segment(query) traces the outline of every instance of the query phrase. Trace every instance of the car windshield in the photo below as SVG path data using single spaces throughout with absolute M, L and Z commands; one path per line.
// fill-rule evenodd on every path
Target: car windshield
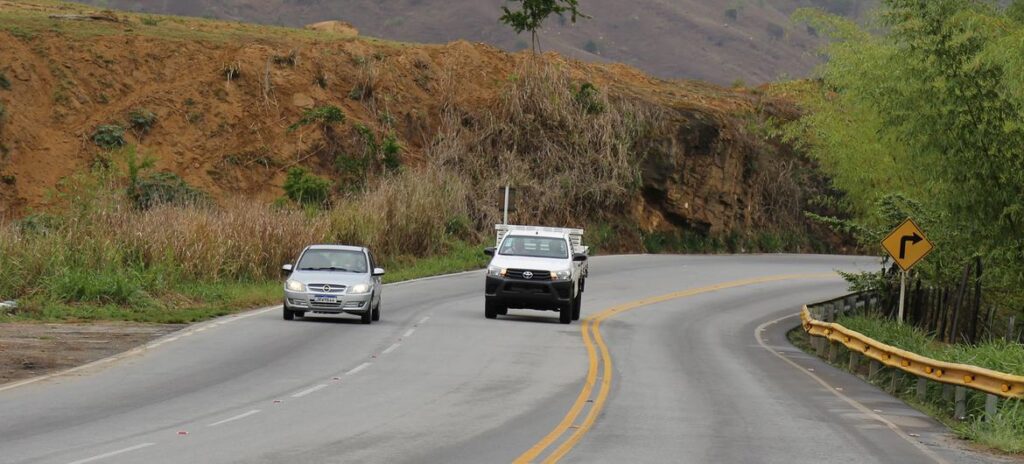
M 367 260 L 365 254 L 361 251 L 322 249 L 312 249 L 305 252 L 298 265 L 299 270 L 318 271 L 336 271 L 360 273 L 366 273 L 368 270 Z
M 500 251 L 500 255 L 551 258 L 568 258 L 568 253 L 567 243 L 564 239 L 558 238 L 531 236 L 509 236 L 504 239 Z

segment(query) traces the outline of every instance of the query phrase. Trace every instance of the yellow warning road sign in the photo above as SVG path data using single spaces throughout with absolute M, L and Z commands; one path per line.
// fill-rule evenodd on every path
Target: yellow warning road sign
M 882 241 L 882 246 L 889 254 L 901 269 L 908 271 L 935 249 L 933 243 L 928 240 L 921 229 L 913 220 L 908 218 Z

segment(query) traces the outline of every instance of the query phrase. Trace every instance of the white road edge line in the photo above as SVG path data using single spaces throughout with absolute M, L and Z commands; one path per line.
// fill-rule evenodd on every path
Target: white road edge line
M 53 373 L 0 385 L 0 392 L 12 389 L 80 371 L 116 361 L 145 352 L 195 333 L 199 328 L 214 325 L 221 325 L 282 308 L 278 305 L 270 307 L 253 310 L 247 313 L 227 316 L 198 324 L 164 336 L 147 344 L 139 346 L 129 350 L 79 366 Z
M 292 398 L 300 398 L 312 393 L 320 390 L 329 386 L 326 384 L 320 384 L 315 386 L 314 386 L 291 395 Z
M 382 354 L 388 354 L 392 352 L 396 349 L 402 344 L 400 343 L 394 343 L 382 352 Z
M 792 360 L 782 355 L 763 341 L 762 333 L 768 326 L 776 324 L 784 320 L 800 316 L 798 314 L 792 314 L 761 324 L 755 331 L 755 336 L 761 347 L 780 359 L 784 361 L 810 377 L 820 384 L 828 391 L 864 414 L 884 424 L 898 436 L 917 448 L 936 463 L 943 464 L 951 464 L 946 460 L 938 455 L 924 444 L 910 436 L 895 424 L 852 398 L 840 392 L 819 376 L 809 371 Z
M 409 337 L 416 331 L 416 328 L 411 328 L 405 332 L 402 337 L 404 338 L 408 338 Z
M 114 451 L 80 460 L 69 463 L 70 464 L 84 464 L 90 462 L 92 462 L 110 457 L 129 452 L 155 445 L 157 443 L 142 443 L 134 446 Z
M 365 369 L 371 365 L 373 364 L 369 362 L 364 362 L 364 363 L 348 371 L 345 375 L 353 375 Z
M 421 319 L 418 323 L 420 325 L 421 325 L 427 322 L 430 318 L 430 316 L 425 316 L 425 317 Z
M 242 414 L 229 418 L 216 422 L 209 424 L 208 423 L 208 427 L 213 427 L 224 424 L 230 422 L 242 419 L 261 412 L 261 410 L 256 410 L 252 410 Z
M 53 373 L 4 384 L 0 384 L 0 392 L 39 382 L 45 380 L 66 375 L 86 369 L 115 361 L 147 351 L 177 340 L 184 336 L 195 332 L 199 327 L 224 325 L 235 321 L 281 309 L 281 305 L 271 306 L 272 307 L 259 308 L 244 312 L 226 316 L 202 323 L 190 328 L 186 328 L 125 352 L 113 355 L 109 357 L 97 360 L 90 363 Z M 385 287 L 392 287 L 419 282 L 435 280 L 452 277 L 464 276 L 482 272 L 482 269 L 427 277 L 386 284 Z M 421 320 L 420 324 L 424 323 L 431 317 L 427 316 Z

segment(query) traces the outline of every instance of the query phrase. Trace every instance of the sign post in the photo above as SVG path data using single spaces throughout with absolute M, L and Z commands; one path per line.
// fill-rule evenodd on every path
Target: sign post
M 898 322 L 903 323 L 905 311 L 904 309 L 906 290 L 907 273 L 934 249 L 933 243 L 928 240 L 921 229 L 913 220 L 908 218 L 882 241 L 882 246 L 901 269 L 901 276 L 900 299 L 898 307 Z

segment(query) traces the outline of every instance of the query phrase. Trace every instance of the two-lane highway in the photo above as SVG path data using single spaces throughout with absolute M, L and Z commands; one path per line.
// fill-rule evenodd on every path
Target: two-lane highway
M 981 458 L 955 449 L 940 426 L 856 379 L 834 371 L 788 346 L 783 333 L 797 321 L 763 324 L 796 313 L 800 304 L 842 294 L 846 288 L 839 279 L 821 274 L 873 265 L 872 260 L 818 256 L 622 256 L 594 258 L 584 300 L 583 323 L 561 326 L 554 312 L 515 311 L 494 321 L 483 318 L 483 273 L 473 273 L 386 286 L 381 321 L 365 327 L 354 318 L 309 318 L 286 323 L 276 309 L 206 323 L 166 339 L 153 348 L 104 365 L 13 388 L 0 388 L 0 462 L 84 463 L 89 462 L 467 462 L 540 461 L 561 455 L 564 462 L 975 462 Z

